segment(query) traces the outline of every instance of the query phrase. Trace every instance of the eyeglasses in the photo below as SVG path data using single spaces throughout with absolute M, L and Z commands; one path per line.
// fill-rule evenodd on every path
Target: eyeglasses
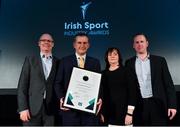
M 53 40 L 43 39 L 39 40 L 42 42 L 46 42 L 51 43 L 53 42 Z

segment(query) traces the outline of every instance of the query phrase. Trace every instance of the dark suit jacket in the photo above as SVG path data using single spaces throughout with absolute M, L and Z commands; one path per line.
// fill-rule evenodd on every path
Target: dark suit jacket
M 76 55 L 74 55 L 76 54 L 72 55 L 62 58 L 61 62 L 60 63 L 59 68 L 57 72 L 55 83 L 55 90 L 56 94 L 59 99 L 63 97 L 65 97 L 65 96 L 68 86 L 73 67 L 78 67 L 77 58 L 76 60 Z M 88 56 L 87 55 L 85 61 L 85 65 L 84 69 L 96 72 L 100 72 L 100 65 L 99 60 L 96 59 Z
M 176 94 L 172 79 L 170 73 L 168 69 L 167 63 L 165 59 L 165 58 L 158 56 L 150 55 L 150 61 L 151 73 L 151 77 L 152 87 L 153 97 L 160 100 L 164 105 L 167 112 L 167 108 L 177 108 L 176 103 Z M 135 64 L 136 58 L 135 56 L 126 61 L 126 66 L 130 68 L 135 75 L 136 76 L 137 86 L 139 87 L 137 76 L 135 70 Z M 138 89 L 139 91 L 139 95 L 140 93 L 140 89 Z
M 28 56 L 30 57 L 26 57 L 25 60 L 20 77 L 18 85 L 18 97 L 17 95 L 18 103 L 18 112 L 28 109 L 29 109 L 31 114 L 34 115 L 36 115 L 39 111 L 42 105 L 43 101 L 44 92 L 46 89 L 46 102 L 48 113 L 51 114 L 53 113 L 54 102 L 53 93 L 54 95 L 53 89 L 54 91 L 53 87 L 55 76 L 58 64 L 58 59 L 54 57 L 53 56 L 52 65 L 51 71 L 47 80 L 45 78 L 44 74 L 41 59 L 39 55 L 39 57 L 33 56 Z

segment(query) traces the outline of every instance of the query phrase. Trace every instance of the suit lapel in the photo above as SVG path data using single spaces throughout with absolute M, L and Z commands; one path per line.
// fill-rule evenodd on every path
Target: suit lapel
M 135 74 L 136 74 L 135 65 L 136 67 L 135 63 L 136 61 L 136 57 L 135 55 L 132 59 L 132 68 Z
M 56 58 L 53 57 L 52 61 L 52 65 L 51 70 L 48 77 L 46 81 L 48 81 L 52 75 L 53 76 L 55 74 L 56 68 L 57 64 L 56 66 L 56 60 L 57 62 Z
M 46 81 L 43 69 L 42 61 L 40 56 L 39 55 L 38 62 L 38 63 L 41 75 L 44 80 L 45 81 Z
M 150 65 L 151 73 L 151 77 L 152 87 L 154 83 L 153 84 L 154 78 L 154 74 L 155 76 L 154 72 L 155 68 L 155 63 L 154 59 L 152 55 L 150 55 Z
M 138 88 L 139 86 L 140 88 L 138 78 L 136 72 L 136 57 L 135 55 L 132 59 L 132 66 L 131 64 L 132 68 L 131 66 L 132 70 L 136 76 L 137 84 Z
M 75 54 L 73 55 L 72 56 L 72 63 L 73 67 L 78 67 L 78 62 Z
M 84 68 L 88 69 L 89 65 L 90 66 L 89 58 L 90 57 L 86 56 Z

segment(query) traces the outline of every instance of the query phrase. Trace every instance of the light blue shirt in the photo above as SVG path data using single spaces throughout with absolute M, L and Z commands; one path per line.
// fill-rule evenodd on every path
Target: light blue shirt
M 140 93 L 141 91 L 142 98 L 149 98 L 153 96 L 152 89 L 151 77 L 151 73 L 150 62 L 149 55 L 143 60 L 141 60 L 138 56 L 136 57 L 135 68 L 139 84 L 140 88 Z
M 46 56 L 41 53 L 40 52 L 42 63 L 43 69 L 46 81 L 47 79 L 48 78 L 51 71 L 52 65 L 52 54 L 51 54 L 48 56 Z
M 44 75 L 46 80 L 47 80 L 47 79 L 49 76 L 52 66 L 52 54 L 49 54 L 49 56 L 45 56 L 43 53 L 40 53 L 42 63 Z M 44 100 L 46 97 L 46 89 L 44 92 Z

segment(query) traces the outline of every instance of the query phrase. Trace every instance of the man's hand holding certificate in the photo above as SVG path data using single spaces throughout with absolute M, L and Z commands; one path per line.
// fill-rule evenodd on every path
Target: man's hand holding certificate
M 64 106 L 70 108 L 92 113 L 96 113 L 96 108 L 98 97 L 100 85 L 101 78 L 101 74 L 86 70 L 74 67 L 72 72 L 70 81 L 66 95 L 64 102 Z

